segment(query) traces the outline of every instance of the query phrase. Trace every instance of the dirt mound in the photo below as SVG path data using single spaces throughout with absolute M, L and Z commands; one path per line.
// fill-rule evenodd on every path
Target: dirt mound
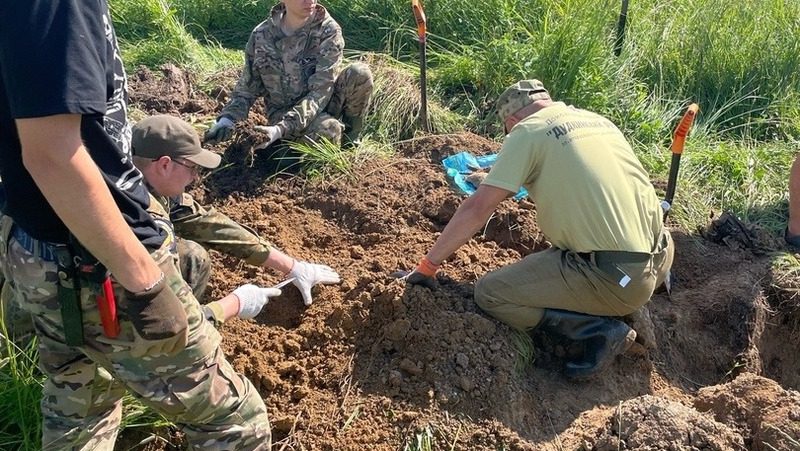
M 549 245 L 537 227 L 535 206 L 529 202 L 504 201 L 486 227 L 443 265 L 436 290 L 407 286 L 387 276 L 396 269 L 412 269 L 442 231 L 463 198 L 450 187 L 439 160 L 464 149 L 479 154 L 496 151 L 498 144 L 471 134 L 420 137 L 398 143 L 395 157 L 367 161 L 354 179 L 338 179 L 312 184 L 298 178 L 272 177 L 269 157 L 256 153 L 248 164 L 237 158 L 259 138 L 250 127 L 263 120 L 257 108 L 232 143 L 212 148 L 225 155 L 223 165 L 192 191 L 199 199 L 249 226 L 294 257 L 330 264 L 342 275 L 342 284 L 318 288 L 313 306 L 305 308 L 298 292 L 290 286 L 253 321 L 233 320 L 222 328 L 225 353 L 236 368 L 252 380 L 267 403 L 278 449 L 361 450 L 396 450 L 431 442 L 434 449 L 499 450 L 614 449 L 664 449 L 663 444 L 673 444 L 673 449 L 736 449 L 755 437 L 755 424 L 788 424 L 741 406 L 731 421 L 689 408 L 695 400 L 717 406 L 701 388 L 727 382 L 743 371 L 769 376 L 787 388 L 799 388 L 797 348 L 785 345 L 798 342 L 796 305 L 777 295 L 798 286 L 796 278 L 773 275 L 769 256 L 744 247 L 733 248 L 674 230 L 677 246 L 672 293 L 656 294 L 648 307 L 653 329 L 651 349 L 623 356 L 602 377 L 587 383 L 569 383 L 560 376 L 556 357 L 565 350 L 531 345 L 529 340 L 483 314 L 472 301 L 473 282 L 481 275 Z M 141 71 L 131 77 L 132 97 L 141 110 L 178 114 L 193 100 L 202 107 L 197 117 L 213 118 L 221 104 L 190 87 L 182 91 L 176 77 L 147 76 Z M 214 267 L 208 299 L 222 296 L 243 282 L 273 285 L 280 277 L 212 251 Z M 790 442 L 769 441 L 779 449 L 791 449 Z M 792 410 L 775 409 L 776 415 L 794 415 Z
M 695 409 L 711 412 L 718 421 L 745 433 L 748 449 L 755 450 L 790 449 L 800 447 L 800 392 L 785 390 L 774 381 L 746 372 L 729 383 L 713 387 L 702 388 L 694 402 Z
M 670 449 L 679 450 L 695 450 L 724 451 L 745 449 L 742 437 L 730 428 L 707 417 L 688 407 L 676 402 L 657 397 L 646 395 L 621 404 L 609 421 L 608 432 L 600 438 L 592 449 L 597 451 L 632 450 L 644 451 Z
M 182 114 L 196 113 L 210 109 L 212 102 L 204 95 L 196 95 L 194 88 L 192 77 L 189 73 L 171 64 L 166 64 L 161 67 L 159 72 L 155 73 L 146 67 L 141 67 L 129 78 L 128 85 L 131 102 L 147 113 Z

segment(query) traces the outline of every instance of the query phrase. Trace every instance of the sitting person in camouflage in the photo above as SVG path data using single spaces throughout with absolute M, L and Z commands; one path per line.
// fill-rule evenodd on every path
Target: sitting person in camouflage
M 338 145 L 344 140 L 351 143 L 357 140 L 363 127 L 363 119 L 373 88 L 372 74 L 367 64 L 355 63 L 341 70 L 344 42 L 340 26 L 316 0 L 282 0 L 272 10 L 269 18 L 257 26 L 252 33 L 245 48 L 245 65 L 229 101 L 215 122 L 205 134 L 204 141 L 211 143 L 229 140 L 233 133 L 235 122 L 245 119 L 255 101 L 260 97 L 264 98 L 269 125 L 263 128 L 268 140 L 256 148 L 266 148 L 281 139 L 291 141 L 318 142 L 322 137 Z
M 184 190 L 195 178 L 201 168 L 213 169 L 220 164 L 220 156 L 201 147 L 198 135 L 190 125 L 178 118 L 166 115 L 147 117 L 133 127 L 132 148 L 134 163 L 144 175 L 145 181 L 157 201 L 150 203 L 149 211 L 160 227 L 173 227 L 177 238 L 172 250 L 179 256 L 179 269 L 199 300 L 203 296 L 210 274 L 210 260 L 204 246 L 241 259 L 250 264 L 270 268 L 294 278 L 293 284 L 300 290 L 306 305 L 312 304 L 311 288 L 318 283 L 328 284 L 340 282 L 339 275 L 328 266 L 296 260 L 277 249 L 257 235 L 254 231 L 239 224 L 212 207 L 206 208 L 200 205 Z

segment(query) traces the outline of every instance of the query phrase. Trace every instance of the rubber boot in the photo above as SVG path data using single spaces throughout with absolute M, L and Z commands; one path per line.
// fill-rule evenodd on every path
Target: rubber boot
M 343 143 L 346 146 L 357 147 L 360 143 L 360 135 L 363 129 L 363 117 L 359 116 L 344 116 L 343 121 L 345 128 Z
M 568 361 L 565 365 L 564 372 L 567 378 L 579 380 L 588 378 L 601 372 L 611 364 L 617 356 L 626 351 L 636 339 L 636 332 L 624 323 L 612 318 L 554 309 L 546 309 L 540 323 L 537 327 L 549 333 L 562 336 L 575 341 L 585 343 L 585 348 L 583 358 L 579 360 Z

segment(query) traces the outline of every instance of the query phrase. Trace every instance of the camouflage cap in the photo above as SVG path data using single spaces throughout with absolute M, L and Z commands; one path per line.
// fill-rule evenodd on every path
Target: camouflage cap
M 172 158 L 181 158 L 192 162 L 202 167 L 210 169 L 218 167 L 221 161 L 221 156 L 201 147 L 199 136 L 192 126 L 179 118 L 168 115 L 155 115 L 139 121 L 133 128 L 132 135 L 132 154 L 138 157 L 156 159 L 166 155 Z
M 496 102 L 496 112 L 503 123 L 507 118 L 534 101 L 542 99 L 551 99 L 548 92 L 540 81 L 535 79 L 529 80 L 522 80 L 508 87 L 498 98 Z

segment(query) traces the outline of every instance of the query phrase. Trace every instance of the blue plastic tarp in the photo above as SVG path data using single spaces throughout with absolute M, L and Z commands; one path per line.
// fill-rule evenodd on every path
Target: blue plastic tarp
M 478 188 L 467 182 L 466 178 L 475 172 L 483 172 L 482 170 L 489 168 L 494 164 L 497 158 L 497 154 L 491 154 L 476 157 L 467 151 L 463 151 L 449 157 L 445 158 L 442 162 L 448 176 L 459 190 L 468 195 L 472 195 Z M 514 199 L 519 200 L 527 196 L 527 191 L 521 186 Z

